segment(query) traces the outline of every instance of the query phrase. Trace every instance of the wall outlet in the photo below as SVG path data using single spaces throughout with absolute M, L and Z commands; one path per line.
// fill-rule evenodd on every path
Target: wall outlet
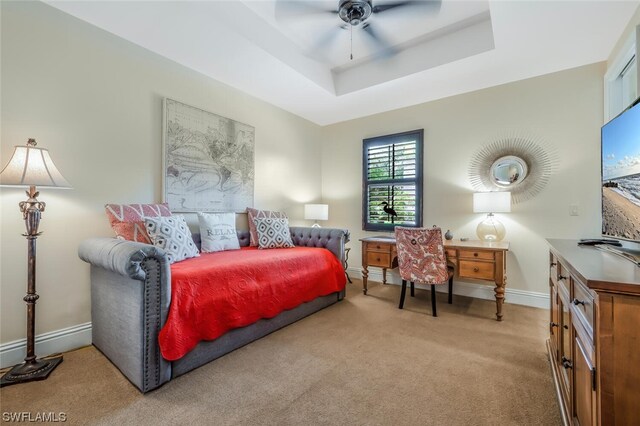
M 576 204 L 571 204 L 569 207 L 569 212 L 570 216 L 579 216 L 579 206 Z

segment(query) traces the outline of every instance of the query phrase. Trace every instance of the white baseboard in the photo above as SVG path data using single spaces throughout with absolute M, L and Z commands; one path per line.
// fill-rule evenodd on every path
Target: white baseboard
M 505 290 L 505 303 L 510 303 L 545 309 L 549 309 L 550 305 L 550 298 L 548 293 L 544 293 L 515 289 L 507 287 Z M 494 286 L 454 280 L 453 293 L 458 295 L 488 300 L 495 300 Z M 397 273 L 389 271 L 387 274 L 387 284 L 401 285 L 401 280 Z M 370 270 L 368 279 L 373 281 L 382 282 L 382 271 L 376 268 L 376 270 Z M 351 267 L 347 270 L 350 276 L 361 279 L 361 269 Z M 448 292 L 447 286 L 442 286 L 437 290 L 443 292 Z M 428 287 L 416 284 L 417 288 L 426 288 Z
M 37 356 L 40 357 L 71 350 L 92 344 L 91 322 L 85 323 L 46 333 L 36 336 L 35 341 L 35 351 Z M 26 338 L 6 343 L 0 345 L 0 368 L 8 367 L 22 362 L 26 355 Z

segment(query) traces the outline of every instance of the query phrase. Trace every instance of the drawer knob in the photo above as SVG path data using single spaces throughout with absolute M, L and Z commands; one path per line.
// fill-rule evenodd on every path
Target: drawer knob
M 473 270 L 475 272 L 479 272 L 479 268 L 478 267 L 474 267 Z
M 550 267 L 554 267 L 557 266 L 557 263 L 553 262 L 551 264 L 550 262 Z
M 561 275 L 558 275 L 557 279 L 560 280 L 564 280 L 569 278 Z
M 565 369 L 569 369 L 572 368 L 572 364 L 570 360 L 567 358 L 563 356 L 561 360 L 562 362 L 562 364 Z
M 381 259 L 379 257 L 375 260 L 379 262 Z
M 559 325 L 559 324 L 554 322 L 550 322 L 550 327 L 558 327 Z
M 474 253 L 474 257 L 478 257 L 478 253 Z
M 572 302 L 573 304 L 577 306 L 577 305 L 581 305 L 585 306 L 585 302 L 576 298 L 574 298 Z

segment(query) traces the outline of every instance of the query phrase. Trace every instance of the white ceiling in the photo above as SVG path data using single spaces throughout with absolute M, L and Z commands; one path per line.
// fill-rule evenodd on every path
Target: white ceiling
M 427 8 L 414 7 L 405 12 L 400 8 L 373 15 L 369 21 L 379 34 L 400 52 L 389 58 L 381 58 L 368 36 L 359 27 L 353 30 L 353 61 L 349 60 L 351 31 L 339 28 L 343 23 L 336 15 L 319 13 L 295 18 L 285 15 L 275 1 L 230 1 L 48 1 L 52 6 L 177 62 L 321 125 L 334 123 L 605 60 L 638 6 L 640 0 L 614 1 L 470 1 L 444 0 L 437 14 Z M 337 9 L 337 1 L 313 1 L 313 7 Z M 315 46 L 325 39 L 331 39 L 320 51 Z

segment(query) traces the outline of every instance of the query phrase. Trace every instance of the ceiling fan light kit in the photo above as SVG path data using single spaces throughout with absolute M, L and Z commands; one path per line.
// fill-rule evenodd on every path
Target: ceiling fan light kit
M 373 10 L 371 0 L 340 0 L 338 12 L 338 16 L 345 22 L 352 26 L 356 26 L 362 23 L 369 18 Z

